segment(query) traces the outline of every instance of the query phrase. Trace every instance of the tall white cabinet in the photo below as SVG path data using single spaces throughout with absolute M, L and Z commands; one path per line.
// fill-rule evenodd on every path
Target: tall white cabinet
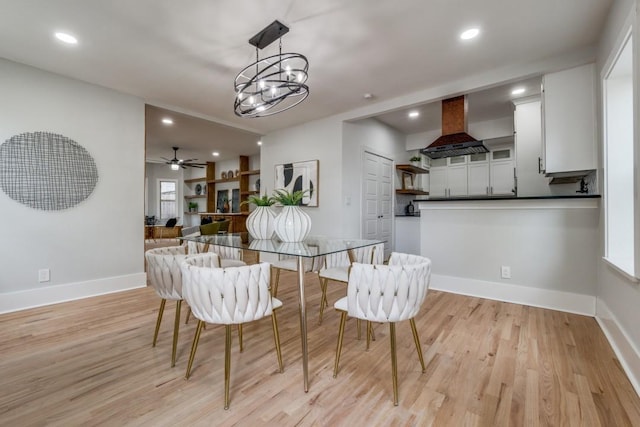
M 592 170 L 596 169 L 597 165 L 596 140 L 595 65 L 592 63 L 570 69 L 548 74 L 543 77 L 543 92 L 542 99 L 543 121 L 543 152 L 542 167 L 547 174 Z

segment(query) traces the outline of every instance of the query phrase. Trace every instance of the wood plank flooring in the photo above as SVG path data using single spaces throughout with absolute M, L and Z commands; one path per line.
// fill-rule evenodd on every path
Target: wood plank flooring
M 356 341 L 355 321 L 348 320 L 338 379 L 332 377 L 339 316 L 332 308 L 326 312 L 323 324 L 318 326 L 319 290 L 317 276 L 307 274 L 310 392 L 303 392 L 296 281 L 295 273 L 282 273 L 279 294 L 285 306 L 278 312 L 285 372 L 279 374 L 269 318 L 244 326 L 244 352 L 240 354 L 234 334 L 229 410 L 223 410 L 224 328 L 210 325 L 203 332 L 190 381 L 183 379 L 196 321 L 181 325 L 177 366 L 170 368 L 174 304 L 168 303 L 156 349 L 150 346 L 160 300 L 150 288 L 97 297 L 0 316 L 0 426 L 124 426 L 225 426 L 229 425 L 328 426 L 640 426 L 640 402 L 594 318 L 432 291 L 416 320 L 428 370 L 422 374 L 408 322 L 397 325 L 400 406 L 393 407 L 388 326 L 375 325 L 376 342 L 365 352 L 365 341 Z M 345 293 L 343 285 L 329 284 L 330 304 Z

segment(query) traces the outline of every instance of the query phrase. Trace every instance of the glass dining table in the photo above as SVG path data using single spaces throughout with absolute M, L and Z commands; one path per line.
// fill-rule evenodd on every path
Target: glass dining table
M 334 253 L 375 245 L 384 242 L 377 240 L 334 238 L 322 236 L 310 236 L 301 242 L 283 242 L 276 239 L 264 240 L 253 239 L 246 233 L 230 233 L 224 234 L 180 237 L 182 241 L 196 242 L 199 250 L 203 252 L 208 251 L 208 245 L 216 245 L 252 251 L 276 254 L 283 256 L 289 256 L 297 258 L 297 266 L 299 297 L 299 308 L 304 386 L 305 393 L 309 391 L 306 306 L 304 277 L 305 273 L 304 264 L 305 259 L 320 257 Z

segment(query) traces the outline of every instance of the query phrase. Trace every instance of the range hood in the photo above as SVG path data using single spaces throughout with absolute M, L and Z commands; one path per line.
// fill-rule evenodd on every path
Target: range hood
M 442 101 L 442 136 L 438 138 L 426 148 L 420 150 L 421 153 L 433 159 L 458 156 L 479 153 L 484 153 L 490 151 L 483 145 L 482 141 L 478 141 L 467 133 L 467 104 L 466 95 L 448 99 Z

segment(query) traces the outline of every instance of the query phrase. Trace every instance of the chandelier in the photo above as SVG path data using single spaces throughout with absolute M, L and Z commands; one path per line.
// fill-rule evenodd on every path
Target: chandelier
M 289 31 L 288 27 L 276 20 L 250 39 L 249 43 L 256 47 L 256 62 L 246 67 L 236 76 L 234 84 L 235 92 L 234 110 L 236 115 L 243 117 L 264 117 L 288 110 L 300 103 L 309 96 L 309 89 L 306 83 L 308 76 L 308 62 L 306 56 L 295 53 L 282 53 L 282 42 L 281 37 Z M 279 54 L 259 59 L 258 50 L 270 45 L 275 39 L 279 39 Z

